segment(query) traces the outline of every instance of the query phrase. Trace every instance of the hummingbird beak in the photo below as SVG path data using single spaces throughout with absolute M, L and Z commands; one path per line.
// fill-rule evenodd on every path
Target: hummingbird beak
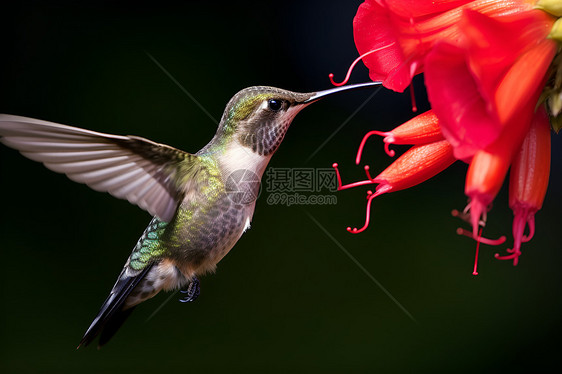
M 382 82 L 369 82 L 365 83 L 343 86 L 334 88 L 313 93 L 310 97 L 302 102 L 302 104 L 309 104 L 317 101 L 322 99 L 327 96 L 344 91 L 371 87 L 378 86 L 382 84 Z

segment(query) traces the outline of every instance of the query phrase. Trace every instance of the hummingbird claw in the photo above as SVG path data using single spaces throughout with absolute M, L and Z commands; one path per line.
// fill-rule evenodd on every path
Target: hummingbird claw
M 187 285 L 185 289 L 179 291 L 182 293 L 187 295 L 186 296 L 178 300 L 183 303 L 192 302 L 196 300 L 200 293 L 200 283 L 197 277 L 193 277 L 188 285 Z

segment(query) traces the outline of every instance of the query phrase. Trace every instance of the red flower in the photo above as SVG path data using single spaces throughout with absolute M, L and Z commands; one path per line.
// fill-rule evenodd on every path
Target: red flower
M 542 206 L 547 189 L 550 171 L 551 144 L 550 139 L 550 126 L 547 113 L 544 108 L 540 108 L 535 115 L 529 131 L 520 150 L 513 161 L 510 174 L 509 191 L 509 205 L 514 214 L 513 228 L 514 248 L 506 250 L 511 254 L 503 257 L 496 254 L 497 259 L 513 259 L 514 266 L 518 264 L 518 259 L 521 254 L 521 243 L 529 241 L 535 233 L 534 215 Z M 529 226 L 529 234 L 525 237 L 524 232 L 526 226 Z
M 444 138 L 441 132 L 438 120 L 434 112 L 430 110 L 401 125 L 389 132 L 371 131 L 366 134 L 360 144 L 356 159 L 356 164 L 360 163 L 362 151 L 368 138 L 373 135 L 377 135 L 384 136 L 385 150 L 388 155 L 392 157 L 396 154 L 394 151 L 389 149 L 390 144 L 404 144 L 419 145 L 444 140 Z
M 476 239 L 481 214 L 485 212 L 499 191 L 513 158 L 528 131 L 536 104 L 544 86 L 546 73 L 556 51 L 556 42 L 546 39 L 555 20 L 544 12 L 533 10 L 501 17 L 492 18 L 467 9 L 460 24 L 464 35 L 463 42 L 456 45 L 440 42 L 426 57 L 426 86 L 433 109 L 439 118 L 443 134 L 452 143 L 457 159 L 471 160 L 466 181 L 465 192 L 470 199 L 471 219 L 473 234 Z
M 464 9 L 470 9 L 493 16 L 497 16 L 521 12 L 532 8 L 531 2 L 512 0 L 481 0 L 477 1 L 457 0 L 430 1 L 418 0 L 367 0 L 359 8 L 353 24 L 355 42 L 358 50 L 361 55 L 382 47 L 391 46 L 364 58 L 365 63 L 369 69 L 371 80 L 382 81 L 385 87 L 401 92 L 409 85 L 413 76 L 423 71 L 425 58 L 436 42 L 447 40 L 453 42 L 459 41 L 461 35 L 460 20 Z
M 336 171 L 338 183 L 338 191 L 369 184 L 378 184 L 374 193 L 367 191 L 367 209 L 365 223 L 361 229 L 347 227 L 347 230 L 352 233 L 360 233 L 368 227 L 370 219 L 370 209 L 372 200 L 376 197 L 389 192 L 393 192 L 412 187 L 431 178 L 447 168 L 456 160 L 453 154 L 453 149 L 448 141 L 444 140 L 438 130 L 438 120 L 431 110 L 420 115 L 391 131 L 383 133 L 377 131 L 367 133 L 360 145 L 355 162 L 359 164 L 363 147 L 367 138 L 373 134 L 385 136 L 385 143 L 410 144 L 414 145 L 381 173 L 374 178 L 370 176 L 369 166 L 365 166 L 367 180 L 343 185 L 337 163 L 332 164 Z
M 545 74 L 556 52 L 556 43 L 546 38 L 552 28 L 553 18 L 541 11 L 531 11 L 493 18 L 467 9 L 460 24 L 464 37 L 462 43 L 455 45 L 441 42 L 427 55 L 425 72 L 426 78 L 426 85 L 432 108 L 440 119 L 442 132 L 455 148 L 457 158 L 467 160 L 479 149 L 484 149 L 495 141 L 505 129 L 513 134 L 514 130 L 513 122 L 522 106 L 531 105 L 526 111 L 533 112 L 537 98 L 544 85 Z M 514 134 L 512 143 L 520 143 L 529 125 L 530 117 L 518 134 Z
M 355 42 L 373 80 L 382 80 L 386 87 L 402 92 L 416 73 L 425 72 L 425 81 L 432 109 L 425 122 L 439 127 L 438 136 L 445 136 L 441 142 L 453 151 L 456 158 L 470 163 L 464 192 L 470 198 L 468 219 L 473 227 L 473 237 L 484 243 L 498 244 L 504 241 L 503 237 L 495 241 L 480 238 L 482 219 L 503 183 L 509 167 L 513 165 L 510 203 L 515 215 L 513 231 L 515 245 L 508 256 L 496 256 L 501 259 L 513 258 L 516 265 L 522 242 L 530 239 L 534 230 L 534 214 L 542 206 L 549 170 L 549 148 L 542 145 L 539 153 L 534 149 L 549 136 L 544 125 L 548 120 L 542 107 L 534 114 L 548 77 L 548 72 L 557 50 L 556 42 L 547 38 L 553 29 L 554 17 L 533 7 L 535 1 L 513 0 L 441 1 L 367 0 L 359 8 L 354 21 Z M 348 188 L 370 183 L 380 183 L 375 193 L 368 196 L 368 207 L 373 197 L 382 193 L 410 187 L 428 178 L 447 167 L 452 161 L 435 162 L 436 156 L 432 154 L 415 158 L 409 153 L 423 146 L 415 146 L 377 177 L 367 180 L 341 187 Z M 388 143 L 417 144 L 415 138 L 437 141 L 427 128 L 401 137 L 402 125 L 390 133 L 370 131 L 360 145 L 357 164 L 366 139 L 371 134 L 384 135 L 388 154 Z M 554 85 L 545 94 L 559 99 L 552 101 L 562 108 L 562 69 L 558 68 Z M 544 126 L 540 131 L 531 126 L 533 119 Z M 522 234 L 527 223 L 531 232 L 527 237 Z M 404 128 L 412 131 L 411 123 L 405 123 Z M 413 122 L 422 123 L 419 115 Z

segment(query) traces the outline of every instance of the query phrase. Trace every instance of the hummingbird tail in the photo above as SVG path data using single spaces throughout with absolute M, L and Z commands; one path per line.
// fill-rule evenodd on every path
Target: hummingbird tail
M 118 310 L 111 318 L 107 320 L 101 331 L 100 336 L 98 343 L 98 348 L 100 348 L 106 344 L 115 334 L 117 331 L 129 316 L 136 307 L 130 307 L 132 308 Z
M 100 334 L 100 338 L 98 348 L 104 345 L 110 340 L 133 310 L 134 306 L 124 309 L 125 302 L 131 293 L 140 282 L 144 279 L 151 269 L 154 264 L 150 264 L 135 276 L 126 276 L 124 269 L 109 296 L 102 305 L 98 314 L 84 335 L 77 348 L 88 345 Z

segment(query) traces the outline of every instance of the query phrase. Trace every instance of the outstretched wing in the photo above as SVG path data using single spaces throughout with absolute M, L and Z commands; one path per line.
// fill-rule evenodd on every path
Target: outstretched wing
M 85 184 L 98 191 L 108 192 L 116 197 L 125 199 L 167 222 L 171 220 L 178 204 L 183 196 L 181 185 L 185 182 L 187 175 L 198 160 L 198 156 L 136 136 L 122 136 L 106 134 L 24 117 L 0 114 L 0 142 L 19 151 L 25 156 L 33 160 L 41 162 L 48 168 L 54 171 L 65 174 L 74 181 Z

